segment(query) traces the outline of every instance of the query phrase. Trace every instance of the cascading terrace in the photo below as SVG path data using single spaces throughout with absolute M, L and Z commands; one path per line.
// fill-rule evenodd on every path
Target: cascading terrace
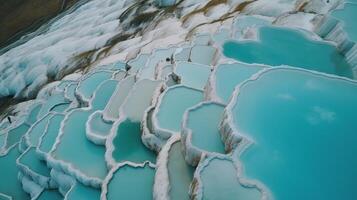
M 92 0 L 54 21 L 47 31 L 12 49 L 0 56 L 0 96 L 34 97 L 9 108 L 0 122 L 0 199 L 38 200 L 153 199 L 158 200 L 207 199 L 226 200 L 245 199 L 250 200 L 321 199 L 328 200 L 351 199 L 357 195 L 354 182 L 357 177 L 356 143 L 357 83 L 355 79 L 355 32 L 357 25 L 351 22 L 355 12 L 355 1 L 285 0 L 227 1 L 223 0 L 139 1 Z

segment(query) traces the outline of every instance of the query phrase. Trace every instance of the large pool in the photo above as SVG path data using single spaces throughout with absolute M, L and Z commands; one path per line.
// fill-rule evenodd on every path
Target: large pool
M 245 176 L 250 179 L 258 180 L 270 189 L 271 194 L 276 200 L 283 199 L 295 200 L 308 199 L 349 199 L 357 194 L 355 187 L 355 181 L 357 177 L 357 161 L 356 157 L 357 149 L 357 125 L 355 121 L 357 117 L 357 82 L 341 78 L 328 76 L 303 70 L 288 68 L 274 68 L 260 75 L 257 80 L 248 82 L 241 86 L 235 100 L 232 100 L 229 106 L 234 125 L 239 134 L 251 143 L 248 149 L 244 151 L 240 157 L 244 170 Z
M 267 26 L 259 28 L 259 41 L 245 41 L 241 42 L 235 41 L 228 41 L 223 46 L 223 52 L 225 56 L 231 58 L 247 63 L 256 63 L 274 66 L 286 65 L 294 67 L 298 67 L 321 72 L 338 75 L 351 78 L 352 74 L 351 66 L 346 61 L 343 56 L 336 47 L 329 43 L 314 40 L 306 33 L 298 30 Z

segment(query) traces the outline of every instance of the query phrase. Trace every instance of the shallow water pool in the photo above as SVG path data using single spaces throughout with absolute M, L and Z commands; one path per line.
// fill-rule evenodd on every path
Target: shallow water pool
M 261 75 L 258 80 L 249 82 L 241 87 L 237 101 L 232 108 L 232 117 L 237 131 L 252 142 L 250 146 L 240 157 L 243 164 L 246 177 L 261 181 L 269 189 L 276 200 L 283 199 L 295 200 L 300 199 L 348 199 L 357 195 L 355 188 L 355 181 L 357 177 L 357 161 L 355 156 L 357 152 L 357 125 L 355 121 L 357 117 L 357 82 L 322 75 L 296 69 L 280 68 L 274 68 Z
M 243 41 L 245 42 L 229 41 L 223 45 L 223 52 L 225 56 L 244 62 L 253 64 L 254 63 L 264 64 L 272 66 L 288 65 L 289 66 L 298 67 L 341 76 L 352 78 L 352 73 L 351 66 L 346 61 L 342 55 L 335 46 L 325 42 L 316 41 L 311 39 L 300 31 L 286 28 L 279 28 L 266 26 L 259 29 L 260 41 Z

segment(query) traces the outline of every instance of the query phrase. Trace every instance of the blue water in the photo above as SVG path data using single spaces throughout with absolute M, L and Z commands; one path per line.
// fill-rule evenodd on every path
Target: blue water
M 152 192 L 154 180 L 155 170 L 147 165 L 143 167 L 139 167 L 135 168 L 128 165 L 124 165 L 124 166 L 120 168 L 114 173 L 112 178 L 108 184 L 108 188 L 107 199 L 111 199 L 115 200 L 116 199 L 141 200 L 146 199 L 144 200 L 149 200 L 153 198 Z
M 127 119 L 120 123 L 116 134 L 117 134 L 113 141 L 113 144 L 115 148 L 112 155 L 115 161 L 118 162 L 130 161 L 136 163 L 142 163 L 146 161 L 151 161 L 149 162 L 155 163 L 156 155 L 151 151 L 145 147 L 141 140 L 141 126 L 140 122 L 134 122 Z
M 83 96 L 85 101 L 91 98 L 99 84 L 106 80 L 111 78 L 112 74 L 112 72 L 102 71 L 98 72 L 96 72 L 87 76 L 84 80 L 81 81 L 76 90 L 76 92 Z
M 229 100 L 232 93 L 237 85 L 243 82 L 264 68 L 263 66 L 255 65 L 250 65 L 242 63 L 235 63 L 233 64 L 222 64 L 217 67 L 215 74 L 216 95 L 222 99 L 224 103 L 228 103 Z
M 114 62 L 114 63 L 98 67 L 100 68 L 98 69 L 102 69 L 111 70 L 113 71 L 125 69 L 125 63 L 124 63 L 120 61 L 116 62 Z
M 104 109 L 115 90 L 118 83 L 118 81 L 114 80 L 108 80 L 99 85 L 95 93 L 94 94 L 91 104 L 94 110 L 95 109 L 102 110 Z
M 210 66 L 197 64 L 188 62 L 181 62 L 176 65 L 176 71 L 175 69 L 176 74 L 180 76 L 181 77 L 181 81 L 180 83 L 186 86 L 198 89 L 203 90 L 206 84 L 208 79 L 211 72 L 211 70 Z
M 68 103 L 61 103 L 63 104 L 59 104 L 53 107 L 52 107 L 50 111 L 55 112 L 62 113 L 66 111 L 70 106 L 72 104 Z
M 50 170 L 47 166 L 47 163 L 44 161 L 39 159 L 39 157 L 36 152 L 36 148 L 34 147 L 29 147 L 29 149 L 21 155 L 21 156 L 18 160 L 18 162 L 28 167 L 31 171 L 35 173 L 43 176 L 50 177 Z
M 355 188 L 355 181 L 357 177 L 357 161 L 356 157 L 357 149 L 357 126 L 356 122 L 357 116 L 357 83 L 305 72 L 292 69 L 275 69 L 264 74 L 256 81 L 248 84 L 241 88 L 236 104 L 233 108 L 233 119 L 239 132 L 250 138 L 254 143 L 241 157 L 246 177 L 259 180 L 269 188 L 276 200 L 326 199 L 324 200 L 350 199 L 357 195 Z
M 63 199 L 62 195 L 56 190 L 44 190 L 37 199 L 38 200 L 59 200 Z
M 203 100 L 203 92 L 186 87 L 182 86 L 177 87 L 169 88 L 164 95 L 161 103 L 157 109 L 159 110 L 156 116 L 160 127 L 172 131 L 177 132 L 181 130 L 181 123 L 183 115 L 185 110 L 195 105 Z
M 85 186 L 79 183 L 76 183 L 75 185 L 66 196 L 66 199 L 69 200 L 99 200 L 100 198 L 100 190 L 96 189 L 91 187 Z
M 230 39 L 230 30 L 228 29 L 224 29 L 220 30 L 212 36 L 214 37 L 212 38 L 215 43 L 221 44 L 225 42 L 225 41 Z
M 130 72 L 135 73 L 140 69 L 144 67 L 150 56 L 151 55 L 145 54 L 141 54 L 136 58 L 134 59 L 129 61 L 128 64 L 130 66 L 131 66 Z
M 37 116 L 42 106 L 42 104 L 37 104 L 33 106 L 30 111 L 28 115 L 28 119 L 27 121 L 28 123 L 33 124 L 36 120 L 37 122 Z
M 271 27 L 266 26 L 259 29 L 260 40 L 259 42 L 253 41 L 243 41 L 245 42 L 230 41 L 224 44 L 224 51 L 223 52 L 225 56 L 247 63 L 256 63 L 265 64 L 273 66 L 286 65 L 308 69 L 331 74 L 334 74 L 352 78 L 352 73 L 351 68 L 342 55 L 333 45 L 324 42 L 314 41 L 310 39 L 300 31 L 291 29 Z
M 27 132 L 30 127 L 25 123 L 21 123 L 21 124 L 14 128 L 9 131 L 8 133 L 6 147 L 7 148 L 11 146 L 20 141 L 21 137 Z
M 330 14 L 334 17 L 343 22 L 343 28 L 346 32 L 349 38 L 350 39 L 356 42 L 357 42 L 357 26 L 356 22 L 357 14 L 356 10 L 357 8 L 357 3 L 356 1 L 352 3 L 346 3 L 344 4 L 344 8 L 339 10 L 335 10 Z
M 98 134 L 102 136 L 106 136 L 109 134 L 113 124 L 112 122 L 108 122 L 104 121 L 102 117 L 102 113 L 96 112 L 91 115 L 92 117 L 90 121 L 88 121 L 89 125 L 89 127 L 96 133 L 94 134 Z
M 38 147 L 42 152 L 49 153 L 52 148 L 57 136 L 58 136 L 61 123 L 64 118 L 64 115 L 60 114 L 55 114 L 50 120 L 49 118 L 48 127 L 41 140 L 41 142 Z
M 248 188 L 242 185 L 239 181 L 237 176 L 237 172 L 233 162 L 227 159 L 213 158 L 200 172 L 200 176 L 202 183 L 200 186 L 202 186 L 202 199 L 221 200 L 234 200 L 238 199 L 253 200 L 260 200 L 261 196 L 260 192 L 255 188 Z
M 61 105 L 65 103 L 69 103 L 69 102 L 65 97 L 64 99 L 63 93 L 56 93 L 58 94 L 54 94 L 46 99 L 45 103 L 42 106 L 41 110 L 40 110 L 38 115 L 37 116 L 38 119 L 42 118 L 44 116 L 55 107 L 58 105 Z
M 195 45 L 191 50 L 190 61 L 193 62 L 206 65 L 211 65 L 215 55 L 216 51 L 216 49 L 215 48 L 211 46 L 201 45 Z
M 23 191 L 21 183 L 17 180 L 17 176 L 19 171 L 16 165 L 16 159 L 20 156 L 20 152 L 18 150 L 17 146 L 15 146 L 9 151 L 7 155 L 3 156 L 0 156 L 0 164 L 1 168 L 0 173 L 0 193 L 2 193 L 12 197 L 15 199 L 24 200 L 30 199 L 30 196 Z
M 183 47 L 182 50 L 174 54 L 174 59 L 176 62 L 181 61 L 187 61 L 189 60 L 191 48 L 189 47 Z
M 80 170 L 80 171 L 88 176 L 95 177 L 103 179 L 106 175 L 107 171 L 106 164 L 104 158 L 105 148 L 102 146 L 96 145 L 92 143 L 86 138 L 86 134 L 85 123 L 90 113 L 92 112 L 79 109 L 70 113 L 66 122 L 64 129 L 63 128 L 64 133 L 61 138 L 61 141 L 54 152 L 52 152 L 53 157 L 56 159 L 62 160 L 70 164 L 75 168 Z
M 192 145 L 202 150 L 210 152 L 225 153 L 224 145 L 221 139 L 221 136 L 219 130 L 219 125 L 222 119 L 223 113 L 225 107 L 218 104 L 211 103 L 207 104 L 204 104 L 197 109 L 189 111 L 188 118 L 187 128 L 192 131 L 192 137 L 191 139 Z
M 48 114 L 42 118 L 35 123 L 27 133 L 29 145 L 32 146 L 38 146 L 39 140 L 42 135 L 45 131 L 46 127 L 48 123 L 48 121 L 52 116 L 52 114 Z

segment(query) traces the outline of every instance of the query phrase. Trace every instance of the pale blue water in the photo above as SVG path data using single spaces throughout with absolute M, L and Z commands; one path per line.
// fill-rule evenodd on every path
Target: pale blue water
M 11 146 L 20 141 L 21 138 L 28 130 L 30 128 L 28 124 L 23 123 L 21 124 L 15 128 L 11 129 L 8 133 L 7 140 L 6 148 L 10 147 Z
M 335 47 L 328 43 L 316 41 L 310 39 L 300 31 L 291 29 L 271 27 L 262 27 L 259 32 L 260 36 L 260 42 L 252 41 L 239 42 L 235 41 L 229 41 L 223 45 L 224 50 L 223 52 L 225 56 L 247 63 L 259 63 L 273 66 L 286 65 L 303 68 L 316 71 L 348 77 L 352 78 L 352 73 L 351 68 L 342 55 Z
M 59 200 L 63 199 L 62 195 L 57 191 L 59 190 L 44 190 L 37 199 L 38 200 Z
M 176 74 L 180 76 L 181 77 L 181 81 L 180 83 L 186 86 L 198 89 L 203 90 L 206 84 L 208 79 L 211 72 L 211 70 L 210 66 L 197 64 L 188 62 L 181 62 L 176 65 Z
M 100 190 L 92 187 L 85 186 L 77 182 L 67 195 L 66 198 L 67 196 L 66 200 L 100 200 Z
M 141 131 L 140 126 L 141 126 L 140 122 L 134 122 L 127 119 L 119 124 L 118 131 L 117 129 L 117 134 L 113 141 L 113 144 L 115 148 L 112 154 L 113 157 L 116 162 L 120 162 L 129 161 L 136 163 L 142 163 L 148 161 L 155 163 L 156 159 L 156 154 L 145 147 L 141 140 Z
M 125 69 L 125 63 L 124 63 L 120 61 L 118 62 L 114 62 L 114 63 L 103 66 L 100 66 L 99 69 L 113 70 L 114 71 L 118 70 Z
M 189 60 L 191 48 L 190 47 L 186 47 L 181 50 L 183 51 L 178 52 L 175 54 L 174 55 L 174 59 L 176 62 L 181 61 L 187 61 Z
M 27 133 L 29 145 L 32 146 L 38 146 L 39 140 L 42 135 L 45 131 L 46 127 L 48 123 L 48 120 L 54 115 L 50 114 L 48 114 L 42 118 L 35 123 Z
M 47 166 L 46 162 L 40 159 L 37 153 L 36 152 L 36 147 L 29 147 L 29 149 L 21 155 L 22 156 L 18 159 L 19 163 L 20 163 L 28 167 L 29 167 L 29 169 L 37 174 L 48 177 L 50 177 L 50 170 Z
M 131 72 L 135 73 L 136 72 L 140 69 L 144 67 L 150 56 L 151 55 L 145 54 L 140 54 L 137 58 L 129 61 L 128 63 L 132 68 L 130 69 L 130 73 Z
M 170 188 L 169 195 L 171 200 L 189 200 L 189 193 L 188 195 L 189 187 L 190 185 L 192 180 L 194 171 L 195 169 L 187 164 L 182 153 L 181 142 L 175 142 L 171 147 L 169 153 L 168 166 L 167 164 L 169 174 L 169 178 Z
M 222 142 L 219 130 L 219 125 L 222 119 L 223 112 L 225 107 L 218 104 L 210 103 L 208 104 L 204 104 L 199 108 L 195 110 L 191 110 L 189 113 L 188 118 L 187 128 L 192 131 L 192 139 L 191 141 L 193 146 L 197 147 L 202 150 L 212 152 L 225 153 L 224 143 Z
M 17 176 L 19 171 L 16 165 L 16 159 L 20 156 L 20 152 L 18 150 L 17 146 L 15 146 L 9 151 L 7 155 L 3 156 L 0 156 L 0 164 L 1 168 L 0 173 L 0 193 L 3 193 L 9 196 L 12 196 L 15 200 L 19 199 L 20 200 L 29 200 L 30 196 L 23 191 L 22 188 L 21 183 L 17 180 Z
M 97 89 L 91 103 L 93 109 L 99 110 L 103 110 L 107 104 L 110 98 L 114 92 L 118 83 L 118 81 L 114 80 L 107 80 L 97 88 Z
M 56 138 L 59 133 L 60 126 L 63 119 L 64 119 L 64 115 L 60 114 L 56 114 L 50 119 L 49 119 L 47 131 L 44 134 L 42 138 L 42 140 L 38 147 L 41 151 L 47 153 L 51 150 L 53 145 L 55 142 Z
M 113 124 L 112 122 L 107 122 L 102 119 L 102 114 L 97 112 L 96 112 L 89 122 L 89 125 L 91 129 L 95 131 L 96 134 L 100 134 L 102 136 L 107 136 L 109 134 Z
M 82 95 L 85 99 L 86 100 L 90 99 L 94 93 L 99 84 L 106 80 L 110 79 L 112 75 L 112 72 L 105 71 L 101 71 L 99 72 L 98 72 L 88 75 L 87 78 L 81 81 L 76 90 L 76 92 L 77 92 Z
M 203 191 L 202 192 L 202 199 L 219 200 L 234 200 L 238 199 L 253 200 L 260 200 L 261 196 L 260 192 L 255 188 L 248 188 L 244 186 L 238 181 L 237 172 L 232 161 L 224 159 L 217 158 L 213 158 L 209 163 L 200 173 L 200 177 L 202 182 Z
M 357 26 L 356 22 L 357 14 L 356 10 L 357 8 L 357 1 L 356 1 L 352 3 L 346 3 L 344 4 L 344 8 L 339 10 L 334 10 L 331 14 L 331 16 L 335 17 L 337 19 L 342 21 L 343 23 L 343 28 L 346 32 L 350 40 L 357 41 Z
M 115 200 L 116 199 L 144 200 L 149 200 L 153 198 L 153 189 L 155 170 L 147 165 L 143 167 L 139 167 L 135 168 L 128 165 L 125 165 L 117 170 L 108 184 L 108 188 L 107 199 L 111 199 Z
M 226 103 L 228 103 L 232 93 L 237 85 L 243 82 L 248 79 L 253 75 L 264 68 L 263 66 L 255 65 L 250 65 L 242 63 L 236 63 L 232 64 L 222 64 L 217 67 L 215 76 L 216 78 L 215 82 L 216 86 L 216 94 Z
M 216 49 L 215 48 L 211 46 L 201 45 L 195 45 L 191 50 L 191 52 L 190 61 L 193 62 L 202 64 L 207 65 L 211 65 L 215 54 L 216 53 Z
M 91 142 L 86 138 L 85 127 L 85 123 L 91 113 L 90 111 L 86 111 L 78 109 L 69 114 L 66 124 L 64 128 L 64 133 L 61 138 L 61 142 L 56 149 L 52 154 L 55 158 L 70 163 L 77 169 L 89 176 L 96 177 L 102 179 L 106 176 L 107 171 L 106 164 L 104 158 L 105 148 L 102 146 L 96 145 Z
M 208 45 L 211 40 L 211 38 L 210 34 L 200 34 L 198 35 L 197 35 L 191 43 L 195 44 L 196 45 Z
M 59 104 L 53 107 L 50 111 L 61 113 L 65 111 L 67 110 L 65 109 L 68 109 L 70 105 L 70 103 L 61 103 L 63 104 Z
M 170 130 L 177 132 L 181 130 L 181 123 L 183 115 L 185 110 L 195 105 L 203 100 L 203 92 L 196 90 L 183 86 L 176 86 L 178 87 L 169 88 L 162 100 L 161 105 L 160 103 L 158 114 L 157 112 L 158 125 L 162 128 Z
M 44 116 L 53 109 L 56 105 L 60 105 L 65 103 L 69 103 L 69 102 L 65 97 L 64 99 L 63 93 L 56 93 L 46 99 L 45 103 L 42 106 L 42 107 L 37 116 L 38 119 L 42 118 Z
M 327 78 L 322 75 L 315 75 L 308 72 L 303 72 L 292 69 L 278 69 L 267 72 L 256 81 L 248 84 L 241 88 L 236 104 L 233 109 L 233 119 L 237 127 L 238 131 L 246 135 L 254 141 L 250 148 L 242 154 L 241 159 L 243 164 L 246 177 L 259 180 L 269 188 L 276 200 L 323 199 L 327 200 L 350 199 L 357 195 L 355 188 L 355 181 L 357 177 L 357 161 L 356 157 L 357 149 L 357 126 L 356 122 L 357 116 L 357 83 L 333 78 Z
M 216 43 L 221 44 L 225 42 L 225 41 L 230 39 L 230 30 L 228 29 L 222 29 L 220 30 L 212 36 L 213 41 Z
M 42 106 L 42 104 L 39 104 L 35 105 L 33 108 L 32 106 L 30 113 L 29 111 L 27 122 L 31 124 L 33 124 L 36 120 L 37 122 L 37 116 Z

